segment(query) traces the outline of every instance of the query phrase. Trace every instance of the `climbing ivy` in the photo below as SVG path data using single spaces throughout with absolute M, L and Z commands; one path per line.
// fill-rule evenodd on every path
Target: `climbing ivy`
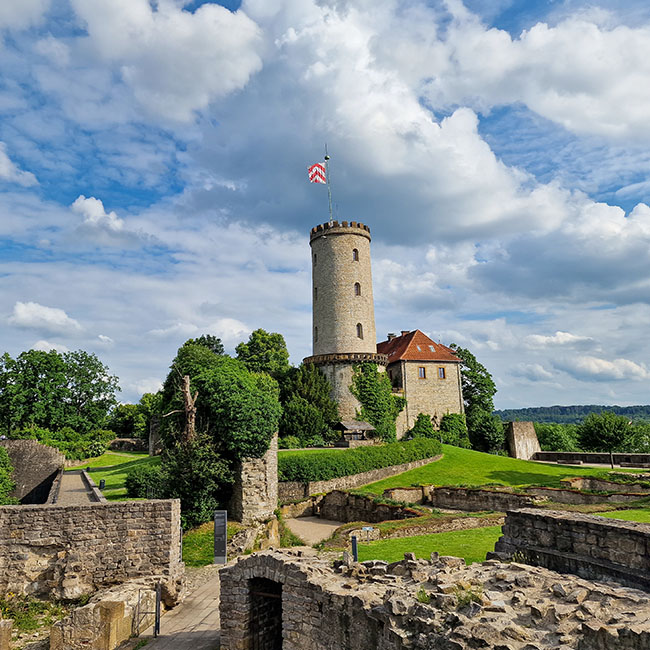
M 385 373 L 380 373 L 376 364 L 365 362 L 360 364 L 356 364 L 353 369 L 353 376 L 350 391 L 361 402 L 361 410 L 357 412 L 357 417 L 375 426 L 378 435 L 383 442 L 390 442 L 396 439 L 396 418 L 406 405 L 406 401 L 403 397 L 393 394 L 390 380 Z

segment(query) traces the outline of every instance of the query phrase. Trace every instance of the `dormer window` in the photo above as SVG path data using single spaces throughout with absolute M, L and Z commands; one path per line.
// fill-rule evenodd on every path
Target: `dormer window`
M 361 294 L 361 286 L 358 282 L 354 284 L 354 295 L 356 296 L 360 296 Z
M 353 256 L 353 261 L 359 261 L 359 254 L 358 249 L 354 248 L 352 252 L 353 253 L 352 258 Z

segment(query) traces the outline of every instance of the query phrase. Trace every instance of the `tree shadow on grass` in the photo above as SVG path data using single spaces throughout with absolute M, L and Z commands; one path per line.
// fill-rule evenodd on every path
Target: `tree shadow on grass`
M 534 485 L 552 487 L 562 487 L 561 480 L 565 478 L 573 478 L 580 475 L 573 472 L 569 471 L 552 475 L 539 472 L 535 472 L 512 470 L 499 470 L 485 473 L 491 481 L 503 483 L 513 486 L 526 485 Z

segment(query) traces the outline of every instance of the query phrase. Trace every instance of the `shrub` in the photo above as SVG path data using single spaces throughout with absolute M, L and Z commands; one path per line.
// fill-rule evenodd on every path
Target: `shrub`
M 499 417 L 477 408 L 472 408 L 467 411 L 467 420 L 469 437 L 473 449 L 479 451 L 490 453 L 496 453 L 503 449 L 505 445 L 505 433 L 502 421 Z
M 132 498 L 163 498 L 165 495 L 165 489 L 162 472 L 160 466 L 139 466 L 128 472 L 125 480 L 125 484 L 128 496 Z
M 280 423 L 280 430 L 284 437 L 294 437 L 299 438 L 303 446 L 307 446 L 309 440 L 315 436 L 321 436 L 322 440 L 322 433 L 327 430 L 327 426 L 323 418 L 321 411 L 311 404 L 305 399 L 295 394 L 293 394 L 288 401 L 284 404 L 282 417 Z
M 571 452 L 580 451 L 576 430 L 576 426 L 572 424 L 540 423 L 535 422 L 534 425 L 535 430 L 540 446 L 543 451 L 558 451 Z
M 586 451 L 612 452 L 621 451 L 630 451 L 630 442 L 634 437 L 636 432 L 627 417 L 617 415 L 610 411 L 605 411 L 600 414 L 590 413 L 577 428 L 577 433 L 580 445 Z
M 280 481 L 295 481 L 304 482 L 326 480 L 405 463 L 435 456 L 442 452 L 439 441 L 426 438 L 418 438 L 407 442 L 399 442 L 378 446 L 361 447 L 345 451 L 336 451 L 317 453 L 294 454 L 288 457 L 280 457 L 278 461 L 278 476 Z
M 295 436 L 288 436 L 281 438 L 279 438 L 278 443 L 278 447 L 281 449 L 297 449 L 301 448 L 301 442 L 299 438 Z
M 448 413 L 442 417 L 440 425 L 440 431 L 442 442 L 448 444 L 464 448 L 468 448 L 471 446 L 469 441 L 467 425 L 464 414 L 458 413 Z
M 435 430 L 430 416 L 423 413 L 419 413 L 413 426 L 407 433 L 407 436 L 412 439 L 417 438 L 429 438 L 434 439 L 439 438 Z

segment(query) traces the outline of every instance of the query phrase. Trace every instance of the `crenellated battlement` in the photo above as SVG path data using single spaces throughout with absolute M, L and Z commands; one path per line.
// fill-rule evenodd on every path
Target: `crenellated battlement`
M 319 237 L 326 234 L 355 234 L 365 237 L 370 241 L 370 228 L 361 222 L 351 221 L 335 221 L 320 224 L 312 228 L 310 232 L 310 242 Z

